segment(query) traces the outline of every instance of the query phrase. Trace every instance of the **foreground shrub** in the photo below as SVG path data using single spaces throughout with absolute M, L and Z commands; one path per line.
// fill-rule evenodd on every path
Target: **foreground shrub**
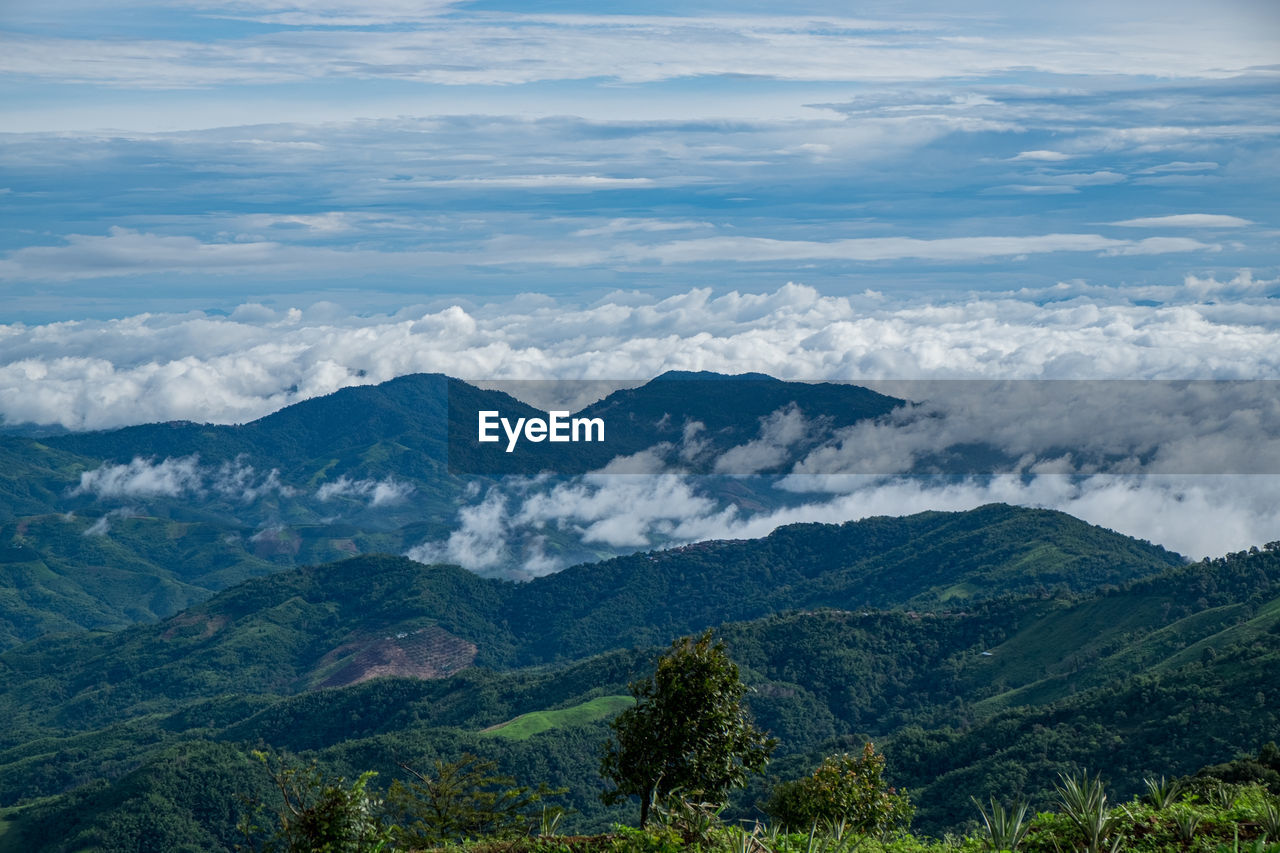
M 845 754 L 829 756 L 809 777 L 781 784 L 774 790 L 764 810 L 777 822 L 795 829 L 805 829 L 817 825 L 845 824 L 859 833 L 881 835 L 908 826 L 914 809 L 906 795 L 887 785 L 883 778 L 885 758 L 875 751 L 873 744 L 867 743 L 858 758 Z

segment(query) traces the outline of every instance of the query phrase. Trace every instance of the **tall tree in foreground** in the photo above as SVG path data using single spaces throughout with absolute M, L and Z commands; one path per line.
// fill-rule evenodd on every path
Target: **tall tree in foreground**
M 777 742 L 755 727 L 742 700 L 748 688 L 741 682 L 737 666 L 729 659 L 722 641 L 713 641 L 710 629 L 695 640 L 689 637 L 678 639 L 658 661 L 654 674 L 629 685 L 637 704 L 623 711 L 610 724 L 615 737 L 607 744 L 601 767 L 602 777 L 615 787 L 601 795 L 607 805 L 634 795 L 641 797 L 640 825 L 646 826 L 651 802 L 676 790 L 714 802 L 722 802 L 728 790 L 743 785 L 749 772 L 761 772 Z

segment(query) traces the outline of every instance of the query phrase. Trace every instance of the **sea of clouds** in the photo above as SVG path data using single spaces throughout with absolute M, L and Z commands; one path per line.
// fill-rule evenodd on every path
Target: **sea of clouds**
M 304 310 L 247 305 L 228 315 L 185 314 L 0 327 L 0 411 L 8 424 L 35 423 L 83 430 L 178 419 L 223 423 L 245 422 L 306 398 L 415 372 L 439 372 L 470 379 L 648 379 L 667 370 L 754 371 L 803 380 L 1038 379 L 1280 379 L 1280 306 L 1272 296 L 1277 284 L 1242 273 L 1220 279 L 1190 277 L 1173 285 L 1122 291 L 1072 282 L 1041 292 L 977 294 L 944 302 L 887 297 L 874 291 L 835 297 L 796 283 L 758 294 L 696 289 L 660 300 L 622 292 L 593 304 L 563 303 L 541 296 L 356 317 L 323 303 Z M 797 496 L 786 507 L 755 511 L 709 496 L 697 479 L 665 464 L 651 464 L 645 475 L 603 474 L 477 490 L 459 510 L 453 534 L 412 549 L 415 559 L 453 561 L 482 572 L 514 567 L 535 575 L 564 567 L 543 549 L 548 530 L 566 531 L 587 545 L 620 551 L 707 539 L 763 536 L 780 524 L 973 507 L 992 501 L 1051 507 L 1197 557 L 1280 539 L 1280 477 L 1275 476 L 1277 409 L 1269 383 L 1246 383 L 1247 398 L 1215 397 L 1197 408 L 1162 383 L 1139 383 L 1127 411 L 1141 413 L 1147 430 L 1122 429 L 1138 468 L 1088 466 L 1114 447 L 1049 460 L 1037 458 L 1013 472 L 994 476 L 899 477 L 895 471 L 838 466 L 842 450 L 875 448 L 909 460 L 941 444 L 982 436 L 1015 455 L 1036 426 L 1043 445 L 1089 450 L 1105 415 L 1124 410 L 1125 394 L 1071 421 L 1039 406 L 1019 424 L 1016 410 L 998 406 L 1000 384 L 979 400 L 967 390 L 943 406 L 951 417 L 859 426 L 825 452 L 837 458 L 810 457 L 778 485 Z M 250 469 L 207 470 L 192 459 L 136 461 L 88 473 L 80 489 L 98 495 L 258 492 L 287 487 Z M 760 435 L 725 463 L 730 472 L 786 451 L 803 419 L 784 410 L 761 424 Z M 345 479 L 317 498 L 357 497 L 375 506 L 412 498 L 403 484 Z
M 1190 277 L 1168 286 L 1114 289 L 1073 282 L 1034 292 L 972 294 L 940 302 L 867 292 L 828 296 L 802 284 L 789 283 L 770 293 L 720 293 L 702 287 L 662 299 L 621 292 L 586 306 L 531 294 L 489 304 L 405 310 L 390 315 L 356 316 L 327 303 L 280 310 L 250 303 L 229 314 L 143 314 L 119 319 L 0 325 L 0 414 L 6 424 L 54 424 L 78 431 L 174 420 L 220 423 L 247 422 L 293 403 L 353 385 L 377 383 L 414 372 L 438 372 L 465 379 L 648 379 L 668 370 L 755 371 L 786 379 L 1280 379 L 1280 315 L 1280 283 L 1241 273 L 1223 279 Z

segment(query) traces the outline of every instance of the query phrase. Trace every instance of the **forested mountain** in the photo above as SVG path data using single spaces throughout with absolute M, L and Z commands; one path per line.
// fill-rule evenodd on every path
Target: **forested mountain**
M 353 682 L 378 674 L 439 676 L 473 665 L 504 667 L 571 660 L 616 648 L 662 644 L 670 638 L 733 620 L 749 619 L 796 609 L 968 605 L 997 596 L 1078 592 L 1151 574 L 1182 562 L 1179 556 L 1050 511 L 992 505 L 964 513 L 925 513 L 904 518 L 879 518 L 839 525 L 794 525 L 760 540 L 706 543 L 586 565 L 522 584 L 483 578 L 453 566 L 425 566 L 399 557 L 369 556 L 252 579 L 162 622 L 95 637 L 49 637 L 0 654 L 0 710 L 14 720 L 46 719 L 54 707 L 59 724 L 98 725 L 171 706 L 171 697 L 204 698 L 235 690 L 280 694 Z
M 747 813 L 774 781 L 802 774 L 818 756 L 875 738 L 889 754 L 891 779 L 914 790 L 923 830 L 938 831 L 969 819 L 968 792 L 989 790 L 1043 798 L 1061 768 L 1115 766 L 1131 785 L 1146 772 L 1185 772 L 1253 749 L 1276 733 L 1280 686 L 1269 675 L 1280 660 L 1280 551 L 1272 549 L 1188 565 L 1166 552 L 1053 513 L 992 505 L 969 513 L 933 513 L 830 527 L 801 524 L 755 542 L 729 542 L 613 560 L 523 584 L 480 578 L 456 568 L 372 556 L 250 580 L 164 622 L 79 641 L 50 638 L 3 654 L 3 712 L 15 722 L 0 754 L 0 800 L 11 820 L 0 850 L 56 830 L 59 841 L 42 849 L 123 848 L 141 836 L 208 849 L 233 844 L 231 792 L 261 791 L 266 779 L 245 754 L 250 746 L 312 754 L 334 773 L 378 770 L 384 784 L 399 774 L 398 762 L 423 763 L 469 751 L 494 758 L 523 781 L 568 785 L 579 827 L 599 827 L 622 816 L 599 805 L 596 767 L 604 717 L 656 653 L 672 637 L 715 624 L 751 686 L 754 715 L 783 743 L 768 775 L 739 796 L 734 808 Z M 923 574 L 896 599 L 861 593 L 856 580 L 887 572 Z M 1014 566 L 1034 566 L 1033 553 L 1045 562 L 1020 583 Z
M 624 815 L 599 803 L 598 756 L 608 717 L 628 704 L 627 688 L 674 638 L 714 627 L 751 686 L 750 709 L 781 744 L 768 773 L 736 796 L 730 812 L 747 817 L 775 782 L 804 775 L 822 756 L 875 739 L 886 751 L 891 779 L 915 792 L 921 830 L 938 833 L 970 819 L 969 792 L 1045 798 L 1059 770 L 1112 767 L 1130 787 L 1146 773 L 1186 773 L 1280 738 L 1280 545 L 1193 564 L 1166 550 L 1056 512 L 1000 505 L 830 525 L 794 523 L 763 537 L 640 550 L 601 543 L 573 524 L 544 524 L 529 534 L 560 561 L 545 577 L 518 570 L 512 552 L 480 573 L 424 557 L 460 529 L 462 512 L 611 475 L 578 476 L 621 460 L 661 466 L 677 460 L 699 498 L 721 508 L 767 510 L 805 499 L 777 483 L 795 460 L 858 423 L 896 417 L 903 402 L 856 387 L 679 373 L 609 395 L 578 413 L 611 423 L 608 443 L 536 447 L 513 463 L 501 446 L 473 442 L 477 409 L 528 418 L 540 412 L 508 395 L 437 376 L 412 376 L 310 400 L 243 426 L 157 424 L 92 434 L 0 435 L 0 440 L 0 850 L 229 850 L 242 794 L 268 794 L 268 779 L 250 749 L 297 754 L 349 779 L 374 769 L 383 788 L 411 766 L 471 753 L 492 758 L 523 782 L 566 786 L 576 828 L 599 829 Z M 750 459 L 747 471 L 722 471 L 724 459 Z M 473 536 L 515 535 L 479 527 Z
M 517 454 L 504 453 L 505 443 L 477 444 L 476 412 L 493 409 L 512 419 L 545 414 L 500 391 L 486 390 L 440 375 L 418 374 L 309 399 L 242 426 L 177 422 L 34 438 L 0 434 L 0 567 L 0 649 L 59 630 L 114 628 L 165 617 L 246 578 L 292 566 L 324 563 L 361 553 L 403 553 L 426 542 L 443 541 L 458 527 L 458 510 L 499 482 L 498 475 L 527 475 L 549 470 L 562 479 L 603 467 L 614 459 L 682 440 L 686 427 L 697 423 L 699 457 L 686 463 L 690 472 L 710 472 L 723 451 L 756 440 L 774 412 L 801 412 L 811 428 L 773 467 L 781 471 L 807 448 L 845 426 L 889 412 L 901 402 L 852 385 L 791 383 L 754 375 L 666 374 L 640 387 L 616 392 L 580 411 L 582 417 L 602 417 L 610 424 L 605 443 L 525 444 Z M 698 487 L 713 500 L 762 508 L 797 500 L 762 480 L 707 476 Z M 633 550 L 586 540 L 571 528 L 538 531 L 539 546 L 559 556 L 562 566 Z M 510 560 L 485 567 L 489 574 L 519 574 Z M 487 471 L 492 477 L 461 475 Z

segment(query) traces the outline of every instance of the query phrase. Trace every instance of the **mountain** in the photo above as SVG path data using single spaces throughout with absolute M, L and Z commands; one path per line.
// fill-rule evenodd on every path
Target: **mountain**
M 477 411 L 495 410 L 512 419 L 545 416 L 544 412 L 501 391 L 484 389 L 440 374 L 411 374 L 376 385 L 350 387 L 292 405 L 245 425 L 225 426 L 179 422 L 134 426 L 110 431 L 62 434 L 43 439 L 50 447 L 81 456 L 122 463 L 136 456 L 175 457 L 197 454 L 208 463 L 232 461 L 242 456 L 259 469 L 278 468 L 290 483 L 341 472 L 364 477 L 392 474 L 409 479 L 440 474 L 454 453 L 457 469 L 472 473 L 583 473 L 603 466 L 616 456 L 633 454 L 665 441 L 679 440 L 687 424 L 698 422 L 721 450 L 755 439 L 761 419 L 792 406 L 832 430 L 886 414 L 904 402 L 854 385 L 787 382 L 756 374 L 732 376 L 710 373 L 667 372 L 637 388 L 616 391 L 573 414 L 577 417 L 604 419 L 609 428 L 605 441 L 565 448 L 548 443 L 526 445 L 523 453 L 513 458 L 504 452 L 505 441 L 486 448 L 476 443 Z M 470 452 L 504 463 L 500 465 L 464 458 Z
M 233 690 L 279 695 L 356 682 L 377 674 L 439 677 L 473 664 L 501 668 L 577 659 L 613 649 L 655 644 L 717 624 L 799 609 L 829 608 L 956 607 L 999 596 L 1081 592 L 1158 572 L 1183 561 L 1171 552 L 1094 527 L 1058 512 L 993 505 L 962 513 L 931 513 L 834 525 L 793 525 L 760 540 L 708 543 L 585 565 L 522 584 L 483 578 L 456 567 L 423 565 L 400 557 L 368 556 L 251 579 L 162 622 L 95 637 L 49 637 L 0 654 L 0 711 L 16 721 L 83 729 L 174 706 L 174 699 L 210 698 Z
M 459 527 L 459 512 L 496 487 L 528 491 L 525 475 L 551 470 L 560 476 L 539 481 L 547 491 L 574 475 L 656 446 L 670 448 L 692 429 L 701 456 L 690 461 L 691 471 L 711 471 L 722 450 L 753 442 L 776 412 L 803 413 L 812 430 L 789 444 L 789 459 L 837 428 L 890 411 L 901 402 L 851 385 L 791 383 L 754 375 L 670 374 L 633 389 L 615 392 L 578 413 L 610 424 L 606 443 L 525 445 L 517 455 L 476 441 L 476 412 L 490 409 L 518 419 L 545 414 L 513 397 L 436 374 L 410 375 L 377 385 L 353 387 L 299 403 L 242 426 L 224 426 L 179 422 L 32 438 L 0 434 L 0 563 L 8 568 L 0 589 L 0 649 L 53 631 L 120 628 L 135 622 L 162 619 L 236 582 L 296 565 L 319 564 L 361 553 L 405 553 L 425 543 L 444 542 Z M 708 500 L 760 510 L 798 500 L 764 478 L 704 477 L 695 486 Z M 611 556 L 629 548 L 587 541 L 568 525 L 519 532 L 563 565 Z M 485 568 L 490 574 L 519 576 L 516 555 Z
M 420 764 L 468 751 L 493 758 L 523 781 L 567 785 L 581 827 L 602 827 L 625 813 L 605 811 L 595 799 L 597 748 L 606 733 L 598 712 L 651 664 L 656 648 L 618 648 L 547 666 L 469 666 L 439 678 L 381 677 L 326 689 L 313 680 L 331 670 L 300 667 L 366 614 L 377 629 L 413 611 L 449 613 L 441 628 L 462 635 L 505 607 L 484 589 L 517 594 L 530 586 L 494 582 L 447 569 L 419 567 L 423 587 L 410 586 L 412 564 L 389 559 L 379 568 L 362 559 L 250 581 L 163 625 L 130 628 L 131 642 L 99 648 L 56 670 L 69 649 L 46 640 L 4 654 L 7 710 L 43 690 L 48 714 L 29 706 L 0 754 L 0 799 L 11 822 L 0 849 L 126 849 L 140 838 L 226 850 L 234 842 L 231 794 L 263 791 L 266 777 L 245 759 L 249 746 L 308 753 L 336 774 L 376 769 L 385 784 L 403 761 Z M 911 788 L 924 831 L 941 832 L 973 817 L 967 794 L 1024 795 L 1044 805 L 1059 771 L 1082 767 L 1106 770 L 1117 796 L 1132 794 L 1144 773 L 1180 774 L 1255 749 L 1280 726 L 1280 683 L 1270 676 L 1280 659 L 1280 544 L 1191 565 L 1164 565 L 1153 574 L 1091 592 L 1014 592 L 936 610 L 816 608 L 781 612 L 717 628 L 750 685 L 754 715 L 783 741 L 769 774 L 735 799 L 735 814 L 746 814 L 771 783 L 805 773 L 821 756 L 875 738 L 890 758 L 890 781 Z M 503 737 L 501 724 L 533 714 L 549 726 L 540 733 Z M 491 655 L 516 654 L 522 640 L 514 630 L 491 642 Z M 125 716 L 101 713 L 102 703 L 134 704 Z M 42 677 L 21 670 L 43 652 Z M 977 514 L 954 514 L 948 522 L 980 522 Z M 378 638 L 416 642 L 405 630 Z M 165 643 L 183 650 L 156 659 Z M 986 508 L 997 524 L 1005 507 Z
M 518 456 L 507 452 L 507 441 L 481 445 L 476 439 L 476 411 L 498 406 L 492 398 L 477 399 L 464 382 L 450 388 L 450 471 L 486 475 L 554 473 L 572 475 L 600 469 L 613 460 L 655 450 L 674 457 L 683 471 L 699 474 L 784 474 L 803 455 L 857 422 L 883 417 L 906 402 L 851 384 L 786 382 L 759 374 L 723 375 L 714 373 L 670 371 L 636 388 L 618 390 L 574 413 L 574 417 L 600 420 L 606 425 L 604 442 L 561 444 L 524 444 Z M 773 454 L 762 458 L 741 452 L 763 439 Z M 514 411 L 510 419 L 529 414 L 524 411 Z M 512 407 L 501 408 L 504 416 Z M 738 456 L 727 455 L 737 448 Z

